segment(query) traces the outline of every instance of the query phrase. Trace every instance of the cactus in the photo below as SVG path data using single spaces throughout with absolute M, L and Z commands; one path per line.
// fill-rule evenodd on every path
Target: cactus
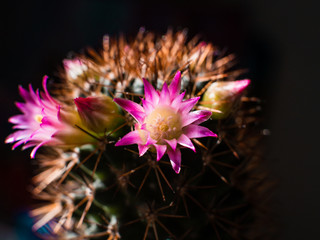
M 29 212 L 35 220 L 33 229 L 41 239 L 204 239 L 263 239 L 267 234 L 259 228 L 263 222 L 268 194 L 272 184 L 261 164 L 263 158 L 261 144 L 263 137 L 267 131 L 263 129 L 259 99 L 245 96 L 250 80 L 235 81 L 246 71 L 235 69 L 234 54 L 225 56 L 212 44 L 199 41 L 197 37 L 187 41 L 186 31 L 174 32 L 170 30 L 160 37 L 141 28 L 135 39 L 128 41 L 122 36 L 116 39 L 105 35 L 101 54 L 89 48 L 87 53 L 63 61 L 64 70 L 60 72 L 59 78 L 48 82 L 48 76 L 43 79 L 44 92 L 20 87 L 20 93 L 26 103 L 16 103 L 22 114 L 8 119 L 18 129 L 6 139 L 6 143 L 15 143 L 13 149 L 23 144 L 23 149 L 33 147 L 30 158 L 35 158 L 39 171 L 33 179 L 33 194 L 40 204 Z

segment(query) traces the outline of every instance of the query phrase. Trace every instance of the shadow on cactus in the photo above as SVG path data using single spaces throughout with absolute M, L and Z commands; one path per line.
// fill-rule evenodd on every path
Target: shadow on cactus
M 43 78 L 43 91 L 19 88 L 24 102 L 16 104 L 22 113 L 9 119 L 16 131 L 6 138 L 6 143 L 14 143 L 13 149 L 21 145 L 23 149 L 33 147 L 30 158 L 35 158 L 40 172 L 33 179 L 33 193 L 40 203 L 30 213 L 35 219 L 33 230 L 43 239 L 215 239 L 267 239 L 268 231 L 261 227 L 266 219 L 268 198 L 272 184 L 261 164 L 263 152 L 261 146 L 264 133 L 259 100 L 245 95 L 251 80 L 241 78 L 246 71 L 235 69 L 235 55 L 224 55 L 210 43 L 202 42 L 196 37 L 188 41 L 185 30 L 175 33 L 170 30 L 164 35 L 159 37 L 141 28 L 135 39 L 128 41 L 122 36 L 118 38 L 103 37 L 103 50 L 99 53 L 89 48 L 86 55 L 79 55 L 63 61 L 64 69 L 57 80 Z

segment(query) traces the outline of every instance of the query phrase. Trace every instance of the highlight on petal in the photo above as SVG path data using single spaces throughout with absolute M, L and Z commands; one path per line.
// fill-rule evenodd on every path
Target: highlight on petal
M 177 140 L 174 138 L 170 140 L 165 139 L 165 142 L 167 142 L 174 152 L 176 150 L 177 144 Z
M 217 137 L 217 135 L 207 128 L 202 126 L 194 125 L 190 125 L 183 128 L 183 133 L 189 138 L 194 138 L 211 137 Z
M 174 152 L 172 149 L 168 148 L 167 151 L 172 167 L 174 171 L 178 174 L 180 172 L 181 168 L 181 153 L 179 148 L 177 148 Z
M 174 99 L 173 100 L 171 104 L 172 108 L 177 110 L 178 112 L 179 108 L 179 107 L 181 104 L 185 94 L 185 92 L 183 92 L 180 94 Z
M 212 112 L 211 111 L 203 110 L 200 110 L 191 112 L 186 116 L 185 116 L 182 122 L 182 125 L 183 127 L 191 124 L 199 124 L 209 119 L 212 114 Z
M 33 147 L 32 153 L 31 151 L 30 156 L 32 159 L 35 158 L 36 151 L 42 146 L 46 144 L 48 142 L 43 142 L 39 144 L 34 148 Z
M 144 155 L 146 153 L 150 146 L 148 145 L 138 144 L 139 155 L 140 157 Z
M 194 146 L 192 142 L 185 134 L 181 134 L 181 135 L 178 140 L 178 142 L 179 144 L 192 150 L 195 152 L 196 151 Z
M 143 78 L 144 88 L 145 95 L 145 99 L 149 101 L 155 106 L 158 104 L 159 100 L 159 95 L 158 93 L 151 84 L 150 82 Z
M 142 123 L 145 115 L 144 110 L 142 106 L 132 101 L 126 99 L 118 98 L 114 98 L 113 100 L 124 109 L 134 117 L 138 122 Z
M 159 102 L 160 104 L 164 104 L 166 105 L 170 103 L 170 96 L 168 87 L 166 82 L 164 82 L 162 89 L 162 91 L 160 93 L 160 97 Z
M 185 101 L 181 103 L 180 107 L 179 111 L 180 110 L 182 114 L 188 113 L 194 106 L 198 101 L 200 98 L 201 97 L 197 97 L 193 98 L 186 100 Z
M 48 91 L 47 86 L 47 84 L 48 76 L 44 76 L 43 79 L 42 85 L 45 92 L 45 94 L 46 98 L 54 104 L 58 104 L 51 96 Z
M 177 94 L 179 94 L 181 86 L 181 72 L 179 71 L 178 70 L 174 77 L 169 87 L 169 89 L 170 95 L 172 99 L 170 100 L 174 99 L 174 96 L 175 98 Z
M 115 145 L 115 146 L 119 146 L 135 144 L 145 144 L 146 142 L 147 136 L 148 138 L 148 134 L 146 131 L 142 130 L 138 130 L 130 132 L 120 139 Z
M 155 149 L 156 147 L 157 155 L 157 161 L 159 161 L 163 156 L 166 151 L 167 147 L 166 145 L 154 144 Z
M 150 114 L 153 110 L 154 108 L 152 104 L 153 103 L 151 103 L 148 101 L 144 99 L 141 99 L 145 113 L 146 115 Z

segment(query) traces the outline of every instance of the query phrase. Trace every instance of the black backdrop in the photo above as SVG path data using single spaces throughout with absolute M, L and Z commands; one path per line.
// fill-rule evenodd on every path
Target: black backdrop
M 274 197 L 275 203 L 274 211 L 279 222 L 280 239 L 313 239 L 320 235 L 319 226 L 320 183 L 319 179 L 320 159 L 317 150 L 319 129 L 317 97 L 319 90 L 319 20 L 316 3 L 305 0 L 299 4 L 292 1 L 238 1 L 232 0 L 220 1 L 205 1 L 201 0 L 187 1 L 140 1 L 120 0 L 116 1 L 84 0 L 47 1 L 36 0 L 32 1 L 13 1 L 1 5 L 1 47 L 0 96 L 1 110 L 0 131 L 2 143 L 11 130 L 11 126 L 7 122 L 8 117 L 18 113 L 13 103 L 19 99 L 17 88 L 18 84 L 26 86 L 30 83 L 35 87 L 40 87 L 42 76 L 46 74 L 53 76 L 64 58 L 72 51 L 78 52 L 88 46 L 99 48 L 103 34 L 115 35 L 121 32 L 133 36 L 142 25 L 148 30 L 164 33 L 169 25 L 175 29 L 188 28 L 190 37 L 200 32 L 204 39 L 237 54 L 242 66 L 250 69 L 249 77 L 253 80 L 253 92 L 266 101 L 265 115 L 271 130 L 267 155 L 268 166 L 279 180 L 279 186 Z M 8 235 L 10 231 L 22 233 L 18 239 L 33 239 L 28 230 L 30 224 L 25 213 L 32 202 L 27 187 L 33 171 L 27 152 L 16 151 L 11 153 L 10 147 L 1 143 L 0 188 L 0 239 L 15 239 L 12 235 Z

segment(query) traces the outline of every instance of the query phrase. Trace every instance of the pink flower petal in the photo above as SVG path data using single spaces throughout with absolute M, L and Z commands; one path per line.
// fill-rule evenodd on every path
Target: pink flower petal
M 169 145 L 173 150 L 174 152 L 176 149 L 177 145 L 177 141 L 174 137 L 173 139 L 169 140 L 164 139 Z
M 151 146 L 149 145 L 138 144 L 139 154 L 140 157 L 144 155 L 149 148 Z
M 190 139 L 184 134 L 181 134 L 181 135 L 178 140 L 178 142 L 179 144 L 192 150 L 195 152 L 196 151 L 194 146 Z
M 183 133 L 189 138 L 193 138 L 210 137 L 216 137 L 218 136 L 207 128 L 202 126 L 194 125 L 190 125 L 183 128 Z
M 181 153 L 179 148 L 177 148 L 174 152 L 172 149 L 168 148 L 167 151 L 168 155 L 170 159 L 171 164 L 174 171 L 178 174 L 180 172 L 181 166 Z
M 33 149 L 30 155 L 30 156 L 32 159 L 35 158 L 36 151 L 42 146 L 46 144 L 48 142 L 42 142 L 35 147 Z
M 146 116 L 147 115 L 151 113 L 153 111 L 154 107 L 150 102 L 144 99 L 141 99 Z
M 170 96 L 168 87 L 166 82 L 164 82 L 162 90 L 160 94 L 159 104 L 160 102 L 160 104 L 164 104 L 165 105 L 170 104 Z
M 186 100 L 185 101 L 181 103 L 180 108 L 181 109 L 179 109 L 182 114 L 188 113 L 194 106 L 198 101 L 200 98 L 201 97 L 197 97 L 193 98 Z
M 115 102 L 119 105 L 129 113 L 140 123 L 142 123 L 144 119 L 145 115 L 144 110 L 141 105 L 138 104 L 132 101 L 126 99 L 120 98 L 114 98 L 114 102 Z
M 159 100 L 159 95 L 155 89 L 153 87 L 147 80 L 143 78 L 144 89 L 145 93 L 145 99 L 153 104 L 153 106 L 156 106 L 158 104 Z
M 163 156 L 167 148 L 167 147 L 166 145 L 162 145 L 154 144 L 155 147 L 157 152 L 157 161 L 159 161 Z
M 195 111 L 191 112 L 185 116 L 184 117 L 182 121 L 182 127 L 186 126 L 193 123 L 194 124 L 199 124 L 209 119 L 213 112 L 204 110 L 198 110 L 200 111 Z
M 232 83 L 234 83 L 233 86 L 233 91 L 236 92 L 240 93 L 241 92 L 250 84 L 250 80 L 248 79 L 242 79 L 244 80 L 239 80 Z
M 147 145 L 154 145 L 157 141 L 151 138 L 149 132 L 145 131 L 148 133 L 147 140 L 144 144 Z
M 31 103 L 36 104 L 35 100 L 28 91 L 21 86 L 18 87 L 19 91 L 19 92 L 22 97 L 26 102 L 30 102 Z M 32 91 L 33 92 L 34 92 L 31 85 L 29 85 L 29 87 Z
M 43 79 L 42 85 L 45 92 L 46 97 L 50 102 L 54 104 L 58 104 L 50 95 L 47 89 L 47 84 L 48 76 L 44 76 Z
M 146 140 L 148 136 L 148 133 L 146 131 L 142 130 L 137 130 L 135 131 L 130 132 L 127 134 L 115 144 L 115 146 L 119 146 L 135 144 L 145 144 L 145 141 L 143 141 L 142 137 L 145 137 Z
M 25 120 L 25 115 L 23 115 L 19 114 L 21 115 L 17 115 L 10 117 L 8 121 L 13 124 L 19 124 Z
M 135 111 L 130 111 L 129 113 L 140 123 L 142 123 L 144 120 L 146 115 L 145 112 Z
M 24 141 L 29 138 L 32 132 L 28 129 L 24 130 L 17 131 L 11 134 L 6 138 L 5 143 L 10 143 L 21 140 L 22 138 Z
M 38 142 L 27 142 L 22 148 L 22 150 L 28 149 L 28 148 L 36 146 L 36 145 L 40 143 Z
M 12 146 L 12 150 L 16 149 L 16 148 L 22 144 L 23 144 L 27 141 L 25 139 L 21 139 L 23 140 L 20 140 L 17 142 Z M 16 139 L 15 141 L 17 141 Z
M 170 97 L 171 95 L 171 100 L 172 100 L 179 94 L 181 86 L 181 73 L 179 70 L 174 77 L 169 87 Z
M 185 94 L 185 92 L 182 92 L 180 95 L 175 98 L 174 99 L 171 104 L 172 108 L 178 110 L 181 104 Z

